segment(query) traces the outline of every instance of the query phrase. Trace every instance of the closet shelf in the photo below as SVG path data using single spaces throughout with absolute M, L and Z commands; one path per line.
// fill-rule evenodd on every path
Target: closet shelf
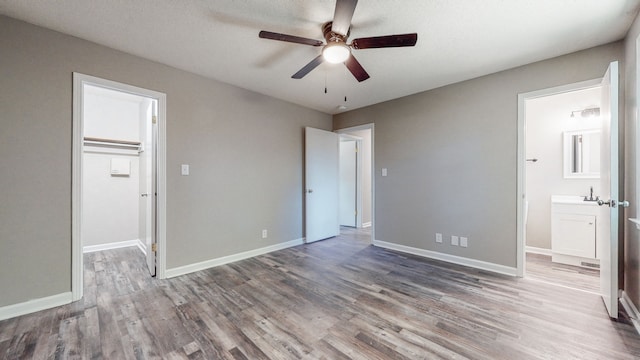
M 84 137 L 84 146 L 99 146 L 113 148 L 119 148 L 126 149 L 135 150 L 139 152 L 141 151 L 141 142 L 130 141 L 113 139 L 97 138 L 91 137 Z

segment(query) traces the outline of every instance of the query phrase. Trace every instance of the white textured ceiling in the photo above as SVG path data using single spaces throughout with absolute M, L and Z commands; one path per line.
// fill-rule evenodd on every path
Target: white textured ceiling
M 0 0 L 0 13 L 9 16 L 185 70 L 331 114 L 342 112 L 337 106 L 344 105 L 350 110 L 431 89 L 453 83 L 622 39 L 639 10 L 639 0 L 359 0 L 353 19 L 350 38 L 418 32 L 418 41 L 416 47 L 354 50 L 355 56 L 372 77 L 359 84 L 343 65 L 322 64 L 301 80 L 290 79 L 292 75 L 319 54 L 320 48 L 257 38 L 259 30 L 266 30 L 322 40 L 321 25 L 333 18 L 335 0 L 53 0 Z M 329 91 L 325 95 L 325 82 Z

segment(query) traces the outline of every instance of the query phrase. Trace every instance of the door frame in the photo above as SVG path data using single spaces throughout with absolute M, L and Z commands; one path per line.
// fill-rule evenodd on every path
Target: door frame
M 157 277 L 162 279 L 166 277 L 165 273 L 166 269 L 166 94 L 109 80 L 74 72 L 73 77 L 72 147 L 72 207 L 71 240 L 72 244 L 71 269 L 71 280 L 72 300 L 77 301 L 83 297 L 83 250 L 81 234 L 82 224 L 82 194 L 84 111 L 84 85 L 90 85 L 151 98 L 158 100 L 157 175 L 157 220 L 156 224 L 157 232 L 157 244 L 156 263 Z
M 375 195 L 376 174 L 375 157 L 375 123 L 368 123 L 370 124 L 365 124 L 351 127 L 343 128 L 335 130 L 335 132 L 342 135 L 350 132 L 362 130 L 370 130 L 371 132 L 370 136 L 371 136 L 371 180 L 371 215 L 372 219 L 371 234 L 370 243 L 373 244 L 375 239 L 376 221 L 375 204 L 376 200 Z
M 355 185 L 356 187 L 356 222 L 356 228 L 362 228 L 362 213 L 363 209 L 362 188 L 362 138 L 348 134 L 344 133 L 339 133 L 339 142 L 347 141 L 351 141 L 355 142 L 356 146 L 356 181 Z
M 601 85 L 602 78 L 598 78 L 539 90 L 518 94 L 517 152 L 517 184 L 516 197 L 517 201 L 516 206 L 517 219 L 516 234 L 517 243 L 516 262 L 516 275 L 519 277 L 524 277 L 526 273 L 525 264 L 526 263 L 525 222 L 526 176 L 526 114 L 525 101 L 533 99 L 597 87 Z

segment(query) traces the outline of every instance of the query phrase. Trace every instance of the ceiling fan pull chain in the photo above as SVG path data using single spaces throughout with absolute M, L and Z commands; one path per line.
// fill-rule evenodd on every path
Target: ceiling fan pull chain
M 326 66 L 325 69 L 324 80 L 325 84 L 324 93 L 327 94 L 327 75 Z

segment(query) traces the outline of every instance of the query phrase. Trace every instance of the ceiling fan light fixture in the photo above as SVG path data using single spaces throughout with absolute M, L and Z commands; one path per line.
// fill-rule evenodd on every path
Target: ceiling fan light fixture
M 336 64 L 345 62 L 349 57 L 351 52 L 350 49 L 346 44 L 338 42 L 339 43 L 334 43 L 326 45 L 323 49 L 322 53 L 325 60 L 330 63 Z

